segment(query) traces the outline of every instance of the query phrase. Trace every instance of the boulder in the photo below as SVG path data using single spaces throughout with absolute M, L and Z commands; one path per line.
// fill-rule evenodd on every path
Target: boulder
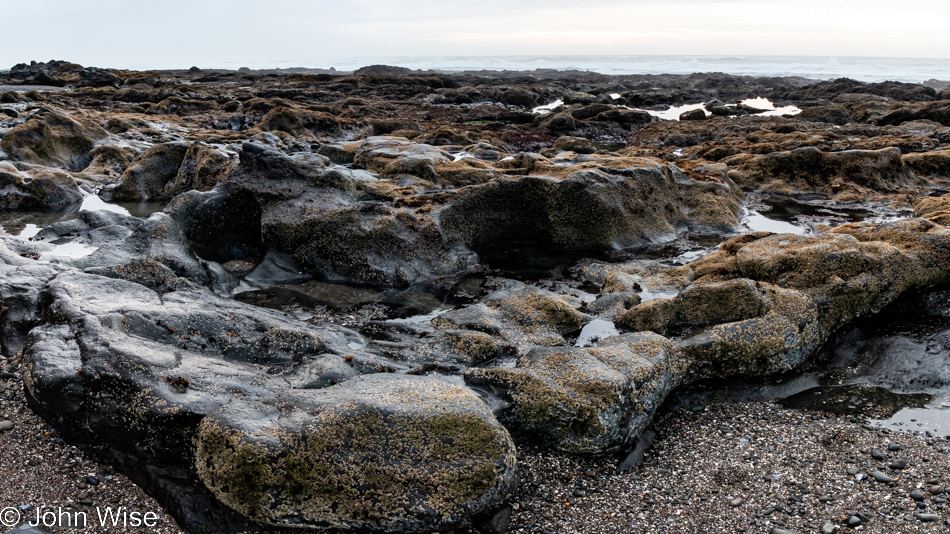
M 354 164 L 361 168 L 376 172 L 384 176 L 407 174 L 431 181 L 437 181 L 436 166 L 452 161 L 445 152 L 433 146 L 414 143 L 404 138 L 384 137 L 369 137 L 354 155 Z
M 40 167 L 22 171 L 10 162 L 0 161 L 0 210 L 21 209 L 62 210 L 81 202 L 84 195 L 74 177 L 68 173 L 60 170 Z
M 945 226 L 950 225 L 950 197 L 946 195 L 938 197 L 923 197 L 917 200 L 914 205 L 914 216 L 926 219 L 932 222 Z
M 108 460 L 161 500 L 186 530 L 216 531 L 303 524 L 389 531 L 423 532 L 468 526 L 472 516 L 494 508 L 513 491 L 517 478 L 513 444 L 483 402 L 466 389 L 438 379 L 387 374 L 351 379 L 358 372 L 376 372 L 387 364 L 374 356 L 349 348 L 366 344 L 356 333 L 334 327 L 316 327 L 287 318 L 282 314 L 224 299 L 179 279 L 174 291 L 166 292 L 154 282 L 174 280 L 161 266 L 145 262 L 101 271 L 109 277 L 70 271 L 47 277 L 48 302 L 42 318 L 35 318 L 24 353 L 24 379 L 32 407 L 73 440 L 96 444 Z
M 536 106 L 538 101 L 538 95 L 528 90 L 520 88 L 514 88 L 506 90 L 501 96 L 500 101 L 505 104 L 528 108 L 532 108 Z
M 891 107 L 889 112 L 881 116 L 874 121 L 875 124 L 883 126 L 890 125 L 898 125 L 908 121 L 919 120 L 928 120 L 939 123 L 945 126 L 950 126 L 950 101 L 944 100 L 940 100 L 933 102 L 929 102 L 921 104 L 900 104 Z
M 950 150 L 938 150 L 927 152 L 917 152 L 903 155 L 902 160 L 904 165 L 917 176 L 921 177 L 945 180 L 950 178 Z
M 681 371 L 674 346 L 670 341 L 655 334 L 639 333 L 620 336 L 597 348 L 554 347 L 532 349 L 519 359 L 515 368 L 473 368 L 465 373 L 466 382 L 474 387 L 487 389 L 508 403 L 510 407 L 499 413 L 499 417 L 513 432 L 535 438 L 556 450 L 577 454 L 606 454 L 618 451 L 634 443 L 668 393 L 678 385 Z
M 91 160 L 89 164 L 82 172 L 83 176 L 95 181 L 111 183 L 119 179 L 131 163 L 135 155 L 131 149 L 107 145 L 99 145 L 92 149 L 89 154 Z
M 540 125 L 546 130 L 553 133 L 574 131 L 577 127 L 577 123 L 573 116 L 567 111 L 557 113 L 553 113 L 549 114 L 542 119 Z
M 292 394 L 270 403 L 224 407 L 204 418 L 198 431 L 196 459 L 199 476 L 218 498 L 235 510 L 263 525 L 330 527 L 383 532 L 423 532 L 467 525 L 472 515 L 486 511 L 510 495 L 517 485 L 515 450 L 509 435 L 479 398 L 467 389 L 439 379 L 384 374 L 361 377 L 309 394 Z
M 578 120 L 589 120 L 594 118 L 601 114 L 615 109 L 613 106 L 605 104 L 588 104 L 590 105 L 572 106 L 568 111 L 572 117 Z
M 707 116 L 705 110 L 701 109 L 694 109 L 696 110 L 687 111 L 683 113 L 679 116 L 679 120 L 683 121 L 700 120 L 706 120 Z
M 186 142 L 173 142 L 153 146 L 133 161 L 122 175 L 118 186 L 112 189 L 113 198 L 120 200 L 133 201 L 137 200 L 141 201 L 164 197 L 166 188 L 169 184 L 173 184 L 179 174 L 179 170 L 190 147 Z
M 700 379 L 766 375 L 792 370 L 803 364 L 827 338 L 828 332 L 819 324 L 817 303 L 802 293 L 744 279 L 736 279 L 725 282 L 695 285 L 672 299 L 656 299 L 639 304 L 617 318 L 616 325 L 634 331 L 650 330 L 669 336 L 677 335 L 684 339 L 676 344 L 681 354 L 688 363 L 687 379 Z
M 476 251 L 515 242 L 532 243 L 555 249 L 592 249 L 626 247 L 653 242 L 675 234 L 677 225 L 686 224 L 689 218 L 682 200 L 680 184 L 686 189 L 695 184 L 677 168 L 669 166 L 655 166 L 642 162 L 640 167 L 575 171 L 562 181 L 538 175 L 520 178 L 501 178 L 489 183 L 474 186 L 456 195 L 451 204 L 439 214 L 440 226 L 449 242 L 459 242 Z M 721 188 L 730 196 L 735 194 L 729 183 L 711 182 L 709 189 Z M 733 195 L 731 203 L 736 210 L 739 206 Z
M 269 111 L 262 119 L 258 126 L 263 131 L 283 131 L 295 137 L 334 134 L 339 133 L 341 126 L 339 119 L 325 113 L 286 107 L 278 107 Z
M 635 125 L 640 126 L 654 121 L 657 119 L 645 111 L 639 110 L 616 109 L 612 109 L 599 114 L 592 120 L 600 122 L 615 122 L 627 126 Z
M 824 152 L 816 148 L 807 147 L 784 152 L 777 152 L 759 156 L 747 155 L 734 156 L 721 161 L 730 166 L 729 177 L 739 185 L 782 191 L 790 191 L 836 195 L 851 189 L 891 192 L 919 184 L 918 180 L 907 171 L 902 162 L 900 150 L 896 148 L 888 148 L 880 150 L 850 150 L 839 152 Z
M 201 142 L 195 142 L 190 146 L 185 154 L 175 179 L 166 183 L 163 196 L 170 198 L 188 190 L 208 191 L 226 179 L 237 163 L 236 155 L 219 148 L 207 145 Z
M 366 182 L 365 172 L 328 165 L 326 158 L 312 154 L 287 155 L 256 145 L 244 144 L 239 164 L 224 183 L 209 193 L 187 193 L 176 198 L 167 209 L 183 228 L 199 255 L 220 262 L 248 259 L 265 247 L 291 253 L 304 267 L 324 280 L 390 287 L 403 287 L 462 272 L 475 264 L 473 253 L 447 245 L 426 206 L 405 208 L 377 200 L 365 191 L 375 182 Z M 369 166 L 398 165 L 413 160 L 435 172 L 429 165 L 434 161 L 448 161 L 442 152 L 422 144 L 417 152 L 408 142 L 390 138 L 371 138 L 372 146 L 357 154 L 357 161 Z M 390 149 L 398 155 L 387 159 Z
M 591 154 L 596 152 L 597 148 L 589 139 L 577 137 L 565 136 L 561 136 L 554 144 L 554 148 L 561 151 L 571 151 L 580 154 Z
M 532 346 L 556 346 L 566 343 L 564 335 L 581 330 L 586 317 L 576 309 L 582 304 L 579 300 L 570 301 L 562 295 L 532 287 L 519 282 L 507 281 L 504 287 L 486 296 L 480 303 L 444 313 L 433 319 L 432 325 L 439 330 L 461 330 L 482 332 L 499 339 L 516 348 L 526 349 Z
M 32 62 L 28 64 L 23 63 L 15 65 L 10 71 L 9 76 L 14 79 L 20 80 L 22 84 L 62 87 L 69 85 L 78 85 L 83 81 L 81 76 L 84 69 L 81 65 L 61 60 L 52 60 L 48 62 Z
M 803 120 L 822 122 L 838 125 L 845 125 L 855 122 L 847 108 L 841 105 L 832 105 L 830 106 L 817 106 L 805 108 L 797 117 Z
M 84 118 L 69 115 L 52 107 L 44 107 L 32 114 L 27 121 L 11 129 L 0 140 L 0 148 L 13 159 L 43 165 L 79 171 L 85 168 L 91 161 L 89 154 L 92 150 L 95 142 L 107 136 L 107 132 L 93 122 Z
M 202 100 L 185 99 L 175 96 L 171 96 L 149 107 L 146 112 L 151 115 L 174 115 L 182 117 L 203 113 L 216 109 L 217 105 L 214 101 Z

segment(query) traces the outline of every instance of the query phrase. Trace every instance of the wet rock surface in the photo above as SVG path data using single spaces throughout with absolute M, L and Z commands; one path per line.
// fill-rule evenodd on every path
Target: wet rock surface
M 635 451 L 632 476 L 654 468 L 646 435 L 677 392 L 723 380 L 772 380 L 824 363 L 860 364 L 857 346 L 883 347 L 854 333 L 861 323 L 923 297 L 938 318 L 950 272 L 947 157 L 950 129 L 936 93 L 908 85 L 706 76 L 612 77 L 579 73 L 539 73 L 532 79 L 497 73 L 439 74 L 374 66 L 353 74 L 307 73 L 272 75 L 210 71 L 138 73 L 53 63 L 17 66 L 3 82 L 68 87 L 56 92 L 12 94 L 0 119 L 0 210 L 0 290 L 3 357 L 18 363 L 29 405 L 67 440 L 90 447 L 156 498 L 188 532 L 263 531 L 282 528 L 425 532 L 457 529 L 571 531 L 572 514 L 553 520 L 519 504 L 537 498 L 546 461 L 580 465 Z M 916 366 L 882 357 L 866 366 L 899 394 L 889 402 L 908 405 L 912 379 L 950 386 L 935 359 L 919 358 Z M 891 457 L 856 482 L 897 488 L 913 459 Z M 855 506 L 820 515 L 829 525 L 873 528 L 882 524 L 870 510 Z M 643 514 L 604 510 L 604 532 L 650 524 Z M 764 498 L 744 487 L 714 501 L 736 511 L 764 504 Z M 914 524 L 938 524 L 946 518 L 938 498 L 911 516 Z M 103 201 L 167 201 L 163 212 L 139 213 Z M 757 521 L 741 519 L 762 528 L 816 530 L 827 523 Z M 829 391 L 825 407 L 848 405 L 865 390 Z M 25 210 L 56 212 L 44 224 L 28 223 Z M 939 344 L 909 344 L 912 354 L 940 354 Z M 767 110 L 755 97 L 766 97 L 783 107 Z M 704 104 L 683 113 L 669 105 Z M 537 456 L 539 446 L 563 456 Z

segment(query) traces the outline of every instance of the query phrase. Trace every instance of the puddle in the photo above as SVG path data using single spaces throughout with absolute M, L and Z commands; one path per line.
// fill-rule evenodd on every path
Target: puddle
M 762 111 L 753 115 L 756 116 L 769 116 L 794 115 L 801 113 L 801 109 L 795 106 L 788 106 L 776 107 L 772 101 L 762 97 L 758 97 L 741 101 L 742 104 Z M 646 111 L 653 116 L 665 120 L 671 120 L 678 121 L 680 116 L 686 112 L 701 109 L 708 116 L 713 115 L 705 108 L 705 102 L 697 104 L 691 104 L 676 106 L 670 106 L 668 109 L 660 111 L 656 110 L 640 110 Z M 727 103 L 726 107 L 735 106 Z
M 802 112 L 802 110 L 796 106 L 791 105 L 789 106 L 775 107 L 774 103 L 768 99 L 761 97 L 749 99 L 741 101 L 741 104 L 757 109 L 764 110 L 763 113 L 758 114 L 758 116 L 769 116 L 792 115 L 796 115 Z
M 910 394 L 904 393 L 896 393 L 882 387 L 862 384 L 843 386 L 820 386 L 808 389 L 778 400 L 779 404 L 787 408 L 814 411 L 821 411 L 838 415 L 871 417 L 875 419 L 891 417 L 909 407 L 917 409 L 925 407 L 932 399 L 931 395 L 923 393 Z
M 29 223 L 15 236 L 17 237 L 26 240 L 36 236 L 41 230 L 42 232 L 42 227 L 31 223 Z
M 441 315 L 453 309 L 449 307 L 440 307 L 428 313 L 410 316 L 409 317 L 392 319 L 389 321 L 398 323 L 418 325 L 426 325 L 430 324 L 432 320 Z
M 576 347 L 584 347 L 597 346 L 598 342 L 603 339 L 610 336 L 617 335 L 620 333 L 613 322 L 599 319 L 595 319 L 583 327 L 575 344 Z
M 916 432 L 929 432 L 936 435 L 945 435 L 950 436 L 950 409 L 918 408 L 904 408 L 887 419 L 873 420 L 872 423 L 886 428 Z
M 545 114 L 549 113 L 554 109 L 565 104 L 564 103 L 563 99 L 559 99 L 549 104 L 538 106 L 532 109 L 532 112 L 536 114 Z
M 489 266 L 493 273 L 504 277 L 522 281 L 536 281 L 544 279 L 571 279 L 570 269 L 582 260 L 588 258 L 602 260 L 607 260 L 611 255 L 610 251 L 596 250 L 575 250 L 563 251 L 555 250 L 534 244 L 509 245 L 479 251 L 479 256 L 482 263 Z
M 679 106 L 671 106 L 669 109 L 661 111 L 651 110 L 640 110 L 642 111 L 646 111 L 653 116 L 665 120 L 673 120 L 678 121 L 680 116 L 686 112 L 701 109 L 705 112 L 708 117 L 712 114 L 705 109 L 705 103 L 698 104 L 691 104 Z
M 787 234 L 804 235 L 810 233 L 810 229 L 787 222 L 770 218 L 756 211 L 748 210 L 743 224 L 753 233 L 758 232 L 772 232 L 782 234 Z
M 55 212 L 43 211 L 8 211 L 0 212 L 0 228 L 11 235 L 26 239 L 33 237 L 43 229 L 55 223 L 74 219 L 80 211 L 108 211 L 140 218 L 148 218 L 151 214 L 164 210 L 166 202 L 122 203 L 110 203 L 106 202 L 96 195 L 88 195 L 78 207 L 74 206 L 70 209 Z
M 53 246 L 52 250 L 45 252 L 40 255 L 41 259 L 76 259 L 85 257 L 90 255 L 96 251 L 99 247 L 94 247 L 81 243 L 71 242 Z
M 123 202 L 107 203 L 99 198 L 99 202 L 105 205 L 103 209 L 133 216 L 138 218 L 145 219 L 149 218 L 152 214 L 163 211 L 168 202 L 158 201 L 136 202 Z M 97 205 L 97 201 L 90 201 Z
M 656 289 L 658 290 L 651 290 L 644 287 L 639 293 L 642 302 L 658 299 L 667 299 L 672 298 L 678 295 L 679 291 Z

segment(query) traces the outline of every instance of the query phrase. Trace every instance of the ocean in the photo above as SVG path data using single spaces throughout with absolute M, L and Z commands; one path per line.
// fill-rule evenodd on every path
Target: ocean
M 334 68 L 340 71 L 351 71 L 363 66 L 374 64 L 385 64 L 417 69 L 432 69 L 453 72 L 469 70 L 514 70 L 521 71 L 538 69 L 579 70 L 613 75 L 634 74 L 688 74 L 702 72 L 722 72 L 737 75 L 766 76 L 798 76 L 820 80 L 846 77 L 867 82 L 896 81 L 919 83 L 930 80 L 950 81 L 950 59 L 850 57 L 723 55 L 712 56 L 622 55 L 603 55 L 599 56 L 447 56 L 421 57 L 372 57 L 325 59 L 302 61 L 283 61 L 279 64 L 260 65 L 256 68 L 292 67 Z

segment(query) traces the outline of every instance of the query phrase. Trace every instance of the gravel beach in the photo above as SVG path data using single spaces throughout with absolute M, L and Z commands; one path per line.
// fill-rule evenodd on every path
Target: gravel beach
M 851 419 L 785 409 L 771 402 L 714 404 L 675 411 L 657 427 L 657 437 L 644 465 L 630 472 L 618 474 L 616 461 L 594 460 L 522 451 L 523 492 L 510 530 L 537 533 L 598 533 L 621 532 L 672 533 L 739 532 L 784 534 L 849 531 L 849 520 L 861 532 L 886 533 L 948 532 L 947 492 L 950 472 L 947 454 L 950 443 L 944 438 L 878 429 Z M 877 471 L 895 482 L 879 483 L 872 476 Z
M 519 496 L 511 502 L 514 511 L 509 532 L 572 534 L 625 532 L 672 533 L 741 532 L 778 534 L 847 531 L 852 530 L 871 533 L 938 533 L 950 528 L 947 499 L 950 488 L 950 441 L 943 437 L 881 429 L 852 418 L 786 409 L 772 402 L 715 403 L 671 409 L 662 415 L 655 428 L 657 435 L 642 465 L 619 473 L 617 458 L 589 459 L 541 452 L 529 446 L 521 446 L 522 485 Z M 170 534 L 182 532 L 155 501 L 123 476 L 64 442 L 25 405 L 20 378 L 7 372 L 0 382 L 0 420 L 13 422 L 13 430 L 0 432 L 0 479 L 4 480 L 0 508 L 13 507 L 27 516 L 39 507 L 70 509 L 94 514 L 96 508 L 125 506 L 133 510 L 159 513 L 158 525 L 147 532 Z M 95 525 L 85 529 L 49 529 L 62 532 L 119 533 L 136 529 Z M 872 478 L 876 472 L 894 480 L 883 484 Z
M 103 534 L 136 531 L 160 534 L 172 534 L 182 532 L 156 502 L 121 474 L 115 472 L 107 465 L 100 463 L 76 447 L 65 444 L 52 429 L 30 410 L 25 401 L 22 382 L 17 374 L 6 372 L 0 365 L 0 429 L 12 426 L 11 430 L 0 430 L 0 510 L 15 509 L 21 516 L 20 524 L 30 518 L 36 519 L 36 509 L 87 513 L 88 527 L 84 529 L 68 528 L 49 528 L 55 532 L 77 532 Z M 137 529 L 120 524 L 99 525 L 97 511 L 116 510 L 123 506 L 129 512 L 152 512 L 159 516 L 154 527 Z M 0 526 L 0 532 L 8 531 L 8 525 Z M 4 514 L 0 518 L 5 520 L 9 517 Z

